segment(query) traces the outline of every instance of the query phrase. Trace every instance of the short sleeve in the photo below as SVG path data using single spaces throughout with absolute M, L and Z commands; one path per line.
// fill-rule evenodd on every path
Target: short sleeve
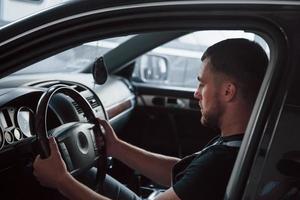
M 182 200 L 196 200 L 203 199 L 207 200 L 214 199 L 223 199 L 228 181 L 236 158 L 237 153 L 237 149 L 228 148 L 223 146 L 224 147 L 215 147 L 208 150 L 197 156 L 185 170 L 183 177 L 173 185 L 173 188 L 178 197 Z

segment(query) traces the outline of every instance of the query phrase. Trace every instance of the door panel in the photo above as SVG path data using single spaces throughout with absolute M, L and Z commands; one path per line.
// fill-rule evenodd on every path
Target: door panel
M 151 151 L 168 155 L 179 157 L 183 157 L 200 150 L 209 140 L 217 134 L 217 132 L 211 129 L 204 127 L 200 122 L 201 115 L 198 106 L 197 101 L 191 99 L 161 96 L 143 95 L 138 97 L 138 105 L 132 117 L 124 131 L 124 135 L 120 136 L 136 145 Z

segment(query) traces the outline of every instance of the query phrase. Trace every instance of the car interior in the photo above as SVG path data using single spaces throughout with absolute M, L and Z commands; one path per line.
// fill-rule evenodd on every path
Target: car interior
M 243 194 L 250 199 L 278 199 L 291 199 L 299 197 L 298 182 L 299 176 L 297 130 L 296 126 L 289 132 L 291 140 L 287 140 L 281 133 L 298 122 L 299 108 L 294 100 L 295 94 L 284 94 L 288 84 L 281 84 L 289 75 L 290 71 L 279 67 L 293 61 L 287 59 L 287 45 L 281 29 L 268 20 L 255 18 L 255 14 L 239 15 L 240 20 L 233 20 L 232 15 L 217 13 L 211 19 L 203 7 L 203 13 L 195 12 L 181 13 L 177 10 L 168 17 L 162 14 L 164 10 L 149 11 L 151 15 L 145 17 L 141 9 L 134 17 L 125 12 L 124 18 L 118 19 L 118 13 L 107 20 L 105 14 L 102 21 L 95 17 L 70 20 L 62 32 L 62 24 L 49 25 L 49 30 L 40 30 L 13 44 L 0 41 L 0 45 L 10 44 L 11 51 L 0 49 L 0 62 L 4 67 L 0 69 L 0 191 L 6 199 L 64 199 L 58 192 L 41 186 L 34 177 L 32 164 L 37 154 L 49 156 L 48 136 L 54 136 L 59 143 L 59 147 L 69 171 L 79 180 L 91 167 L 95 167 L 100 171 L 99 180 L 107 173 L 118 180 L 143 198 L 151 200 L 167 188 L 157 184 L 113 158 L 106 156 L 105 147 L 98 150 L 96 143 L 98 135 L 103 135 L 101 128 L 97 126 L 96 118 L 108 120 L 120 138 L 134 145 L 150 151 L 181 158 L 201 150 L 220 131 L 204 127 L 200 122 L 201 115 L 197 101 L 193 96 L 197 83 L 197 74 L 201 66 L 201 56 L 207 47 L 217 42 L 228 38 L 241 37 L 255 41 L 261 45 L 271 60 L 260 90 L 243 142 L 227 188 L 225 199 L 239 199 Z M 25 31 L 20 29 L 13 30 L 14 26 L 23 23 L 27 25 L 24 29 L 31 30 L 33 25 L 28 17 L 3 30 L 3 40 L 11 37 L 13 31 L 20 32 Z M 44 21 L 50 20 L 51 11 L 44 16 L 40 15 Z M 81 152 L 92 152 L 87 157 Z M 280 96 L 273 93 L 278 89 Z M 177 21 L 173 18 L 181 15 Z M 289 91 L 298 91 L 296 87 Z
M 69 170 L 76 176 L 95 165 L 95 161 L 81 156 L 77 153 L 76 146 L 72 146 L 72 140 L 76 140 L 76 132 L 88 132 L 78 122 L 85 124 L 90 121 L 87 113 L 84 109 L 84 103 L 67 92 L 59 91 L 68 88 L 77 92 L 88 104 L 97 118 L 109 120 L 111 124 L 120 138 L 130 143 L 150 151 L 163 154 L 182 158 L 203 148 L 208 141 L 218 134 L 218 130 L 213 130 L 201 125 L 198 101 L 192 96 L 197 85 L 196 79 L 201 63 L 201 55 L 206 47 L 201 45 L 202 50 L 191 50 L 187 53 L 196 53 L 195 58 L 188 54 L 180 57 L 173 53 L 168 52 L 161 54 L 150 50 L 167 48 L 179 51 L 182 47 L 175 49 L 179 39 L 191 37 L 196 34 L 202 34 L 206 31 L 192 32 L 172 32 L 158 32 L 138 34 L 131 36 L 114 48 L 96 47 L 91 42 L 81 45 L 82 48 L 95 48 L 91 51 L 106 51 L 106 53 L 97 55 L 91 62 L 74 62 L 70 64 L 85 65 L 75 72 L 46 70 L 51 64 L 58 64 L 54 68 L 59 69 L 62 64 L 57 61 L 53 61 L 56 55 L 28 67 L 0 80 L 1 97 L 1 160 L 6 160 L 1 167 L 1 179 L 7 179 L 3 187 L 17 198 L 26 194 L 44 195 L 45 192 L 36 193 L 36 191 L 42 191 L 32 174 L 32 162 L 39 151 L 39 138 L 50 136 L 55 136 L 58 141 L 63 141 L 67 147 L 60 146 L 61 150 L 66 147 L 69 152 L 64 158 Z M 165 189 L 137 172 L 132 170 L 117 160 L 109 157 L 107 173 L 127 186 L 143 198 L 151 199 Z M 69 59 L 80 55 L 79 46 L 71 50 L 67 50 L 59 54 L 60 58 Z M 165 61 L 168 68 L 168 77 L 164 78 L 163 73 L 151 68 L 159 66 L 158 61 Z M 236 33 L 227 31 L 230 39 L 234 33 L 243 37 L 251 35 L 252 39 L 261 40 L 258 35 L 242 31 Z M 191 86 L 185 86 L 181 75 L 190 70 L 187 82 L 192 81 Z M 221 31 L 210 31 L 210 34 L 225 34 L 226 30 Z M 77 158 L 81 161 L 68 161 L 68 156 Z M 150 58 L 154 60 L 154 64 L 142 60 Z M 262 40 L 262 44 L 268 52 L 268 45 Z M 69 139 L 65 139 L 67 134 L 75 135 Z M 174 71 L 178 68 L 188 68 L 183 71 Z M 14 192 L 15 188 L 19 188 L 21 192 Z M 106 42 L 113 41 L 106 38 Z M 46 157 L 50 153 L 44 152 Z M 64 136 L 59 136 L 62 131 Z M 155 75 L 147 77 L 151 73 Z M 18 156 L 10 156 L 14 153 Z M 43 136 L 38 136 L 39 132 Z

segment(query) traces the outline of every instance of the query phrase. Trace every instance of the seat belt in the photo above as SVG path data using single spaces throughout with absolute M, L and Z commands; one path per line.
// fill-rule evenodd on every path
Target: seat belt
M 219 143 L 219 141 L 217 141 L 210 145 L 204 148 L 200 151 L 195 153 L 195 154 L 199 154 L 206 150 L 207 149 L 215 145 L 222 145 L 230 147 L 235 147 L 237 148 L 241 146 L 242 140 L 235 140 L 231 141 L 223 142 Z

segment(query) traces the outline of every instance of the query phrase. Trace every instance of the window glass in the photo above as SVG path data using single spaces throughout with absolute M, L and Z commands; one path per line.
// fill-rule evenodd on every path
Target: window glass
M 67 3 L 75 0 L 0 0 L 0 26 L 4 25 L 22 18 L 49 8 L 63 3 Z
M 263 47 L 269 56 L 269 49 L 266 43 L 262 38 L 255 34 L 242 31 L 197 31 L 176 39 L 163 45 L 140 57 L 136 62 L 134 71 L 132 75 L 132 80 L 136 82 L 145 83 L 151 85 L 157 85 L 172 86 L 188 88 L 195 88 L 198 82 L 195 75 L 199 72 L 201 64 L 201 57 L 205 50 L 210 46 L 225 39 L 232 38 L 245 38 L 258 43 Z
M 116 47 L 130 38 L 134 36 L 132 35 L 128 36 L 125 36 L 113 38 L 92 42 L 86 43 L 82 45 L 70 49 L 50 57 L 34 64 L 14 73 L 15 74 L 33 74 L 53 72 L 65 73 L 67 72 L 76 73 L 82 71 L 97 59 L 110 50 Z

